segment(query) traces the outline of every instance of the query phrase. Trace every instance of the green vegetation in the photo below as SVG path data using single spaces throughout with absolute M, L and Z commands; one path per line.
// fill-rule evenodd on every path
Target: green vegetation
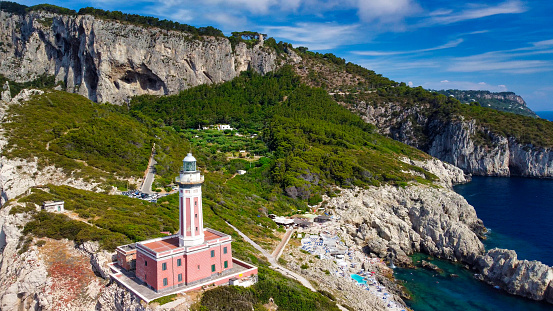
M 454 98 L 426 90 L 421 87 L 412 88 L 405 85 L 399 86 L 381 88 L 372 93 L 361 93 L 334 96 L 336 101 L 343 102 L 352 107 L 363 101 L 375 106 L 390 102 L 398 103 L 406 108 L 418 107 L 419 112 L 431 119 L 437 119 L 446 122 L 454 122 L 463 118 L 469 120 L 475 120 L 477 124 L 497 134 L 515 138 L 519 143 L 542 147 L 553 147 L 553 124 L 546 120 L 500 111 L 475 104 L 467 105 Z M 489 135 L 480 130 L 476 135 L 475 139 L 482 143 L 487 144 L 491 143 Z M 432 134 L 425 131 L 429 130 L 425 128 L 419 131 L 420 138 Z
M 79 95 L 56 91 L 47 91 L 42 95 L 34 97 L 24 105 L 12 105 L 7 112 L 11 121 L 5 125 L 9 140 L 4 155 L 10 158 L 17 157 L 27 159 L 38 157 L 40 166 L 54 165 L 63 169 L 69 175 L 97 181 L 103 181 L 107 184 L 126 188 L 127 184 L 113 175 L 121 177 L 141 176 L 146 168 L 153 144 L 156 143 L 156 157 L 159 163 L 158 174 L 170 179 L 178 169 L 182 155 L 188 150 L 188 144 L 174 129 L 140 122 L 125 113 L 122 107 L 106 104 L 96 104 Z
M 168 303 L 172 301 L 174 301 L 177 296 L 177 294 L 172 294 L 167 296 L 161 297 L 151 301 L 150 304 L 152 304 L 156 303 L 160 305 L 162 305 Z
M 165 20 L 160 20 L 157 18 L 149 16 L 144 16 L 136 14 L 128 14 L 117 11 L 108 11 L 100 9 L 96 9 L 91 7 L 87 7 L 79 10 L 78 15 L 91 15 L 98 18 L 112 20 L 129 23 L 135 25 L 147 27 L 154 27 L 166 30 L 179 31 L 189 33 L 196 37 L 201 36 L 209 36 L 224 37 L 222 31 L 211 26 L 197 28 L 196 27 L 164 19 Z
M 123 245 L 131 242 L 124 235 L 115 233 L 108 230 L 97 228 L 86 224 L 80 221 L 73 220 L 62 214 L 56 214 L 42 211 L 34 215 L 33 220 L 27 223 L 23 232 L 25 235 L 31 233 L 35 236 L 40 238 L 45 237 L 56 239 L 67 239 L 75 241 L 77 243 L 82 243 L 86 241 L 99 241 L 103 247 L 109 250 L 113 250 L 119 245 Z
M 375 132 L 373 127 L 346 109 L 336 104 L 323 90 L 304 86 L 290 68 L 285 67 L 279 71 L 262 77 L 250 71 L 229 82 L 214 86 L 201 86 L 184 91 L 178 95 L 165 97 L 145 96 L 134 98 L 131 103 L 131 114 L 138 116 L 142 120 L 155 120 L 179 130 L 221 123 L 228 123 L 243 132 L 259 132 L 260 139 L 268 145 L 268 158 L 263 165 L 263 173 L 254 176 L 263 178 L 263 196 L 268 197 L 270 193 L 279 193 L 285 190 L 288 196 L 305 200 L 315 196 L 314 202 L 318 201 L 320 194 L 329 191 L 333 185 L 350 186 L 378 185 L 382 183 L 398 184 L 409 182 L 431 183 L 436 177 L 419 168 L 408 165 L 398 160 L 399 157 L 425 158 L 425 154 L 413 148 L 383 137 Z M 225 161 L 212 151 L 220 147 L 211 147 L 210 153 L 205 152 L 208 146 L 195 145 L 202 151 L 199 157 L 208 170 L 218 170 Z M 424 179 L 405 172 L 414 171 L 426 174 Z
M 20 83 L 9 80 L 0 74 L 0 86 L 3 86 L 7 81 L 10 88 L 10 93 L 11 97 L 15 97 L 22 89 L 29 88 L 50 88 L 56 86 L 55 78 L 54 76 L 44 75 L 39 76 L 38 78 L 31 81 Z
M 259 279 L 258 283 L 249 288 L 243 288 L 231 286 L 218 287 L 204 293 L 197 310 L 208 310 L 212 311 L 221 310 L 242 310 L 246 311 L 255 310 L 267 310 L 262 306 L 269 301 L 272 297 L 279 310 L 292 311 L 314 310 L 327 311 L 339 310 L 335 303 L 328 296 L 317 292 L 312 292 L 295 281 L 287 278 L 276 272 L 264 267 L 260 267 Z
M 461 90 L 451 89 L 449 90 L 440 90 L 435 92 L 448 96 L 451 96 L 457 99 L 464 104 L 478 105 L 495 109 L 500 111 L 513 113 L 536 118 L 537 116 L 534 112 L 524 105 L 514 99 L 517 95 L 512 92 L 503 92 L 493 93 L 489 91 L 473 90 Z

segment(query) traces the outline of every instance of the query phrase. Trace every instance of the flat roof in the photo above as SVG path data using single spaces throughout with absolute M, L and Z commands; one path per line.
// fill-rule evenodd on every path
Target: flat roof
M 157 253 L 168 251 L 175 249 L 179 247 L 179 241 L 178 237 L 172 237 L 170 238 L 152 242 L 142 243 L 142 245 L 148 248 Z
M 150 242 L 146 241 L 142 242 L 141 245 L 157 253 L 161 253 L 179 248 L 179 239 L 177 235 L 167 238 Z M 204 230 L 204 243 L 213 240 L 226 236 L 224 233 L 220 235 L 216 233 L 206 230 Z

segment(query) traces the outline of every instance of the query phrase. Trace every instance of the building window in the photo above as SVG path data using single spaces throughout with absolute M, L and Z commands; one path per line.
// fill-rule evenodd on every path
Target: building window
M 162 263 L 162 269 L 163 271 L 167 270 L 167 264 L 166 263 Z
M 224 268 L 228 268 L 228 261 L 224 261 Z
M 195 201 L 194 204 L 195 207 L 197 207 L 197 201 Z
M 199 266 L 198 264 L 197 269 L 200 270 L 200 265 Z
M 215 265 L 214 263 L 211 267 L 211 271 L 214 272 L 215 272 Z
M 144 264 L 146 267 L 147 265 L 147 261 L 145 259 Z
M 213 250 L 211 250 L 211 256 L 212 258 L 215 257 L 215 251 Z
M 178 274 L 178 282 L 182 282 L 182 274 Z
M 227 254 L 227 247 L 224 247 L 223 249 L 223 253 L 226 254 Z
M 177 259 L 177 266 L 181 266 L 182 264 L 181 259 Z
M 195 214 L 195 218 L 198 218 L 198 214 Z
M 165 278 L 163 280 L 163 286 L 167 286 L 168 284 L 168 280 L 169 279 Z

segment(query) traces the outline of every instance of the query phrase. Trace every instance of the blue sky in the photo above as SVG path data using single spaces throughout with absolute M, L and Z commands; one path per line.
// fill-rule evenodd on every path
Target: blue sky
M 215 26 L 227 34 L 233 31 L 251 30 L 266 33 L 276 39 L 324 53 L 330 52 L 396 80 L 433 89 L 484 89 L 492 91 L 512 91 L 523 96 L 532 110 L 553 110 L 553 0 L 448 1 L 444 0 L 257 0 L 198 0 L 71 1 L 45 0 L 50 3 L 74 9 L 88 6 L 165 18 L 196 26 Z M 46 2 L 32 0 L 28 1 L 18 0 L 21 4 L 32 5 Z

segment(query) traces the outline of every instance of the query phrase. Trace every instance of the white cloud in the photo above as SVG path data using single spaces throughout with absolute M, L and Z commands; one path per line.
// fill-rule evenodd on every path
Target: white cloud
M 412 15 L 420 10 L 420 9 L 417 3 L 411 0 L 358 0 L 358 14 L 361 20 L 366 22 L 379 21 L 382 23 L 394 23 L 400 21 L 407 16 Z
M 238 30 L 242 30 L 241 27 L 247 23 L 247 19 L 245 17 L 241 16 L 237 16 L 220 12 L 215 13 L 211 14 L 208 16 L 206 16 L 206 19 L 217 23 L 221 26 L 225 28 L 229 28 Z
M 553 64 L 552 60 L 536 59 L 538 55 L 553 54 L 553 40 L 544 40 L 542 41 L 530 43 L 530 46 L 507 50 L 494 51 L 462 57 L 453 58 L 449 60 L 447 70 L 457 72 L 470 72 L 493 71 L 498 71 L 507 73 L 526 74 L 549 71 L 553 71 Z
M 359 25 L 342 25 L 331 23 L 299 23 L 292 26 L 267 26 L 263 28 L 263 32 L 267 33 L 273 36 L 284 39 L 291 42 L 296 46 L 306 46 L 313 50 L 325 50 L 334 48 L 350 41 Z
M 446 43 L 442 45 L 430 48 L 413 50 L 409 51 L 391 51 L 387 52 L 375 51 L 353 51 L 352 53 L 354 54 L 368 56 L 389 56 L 396 55 L 413 54 L 426 52 L 438 50 L 451 48 L 456 47 L 464 41 L 464 40 L 460 38 Z
M 407 84 L 408 86 L 413 87 L 413 85 L 414 85 L 412 81 L 409 81 Z
M 428 26 L 438 24 L 449 24 L 467 20 L 471 20 L 502 14 L 513 14 L 526 12 L 527 8 L 518 0 L 508 0 L 495 6 L 485 5 L 471 5 L 467 4 L 466 6 L 472 6 L 471 8 L 458 12 L 440 10 L 434 11 L 430 18 L 424 20 L 421 24 L 421 26 Z

